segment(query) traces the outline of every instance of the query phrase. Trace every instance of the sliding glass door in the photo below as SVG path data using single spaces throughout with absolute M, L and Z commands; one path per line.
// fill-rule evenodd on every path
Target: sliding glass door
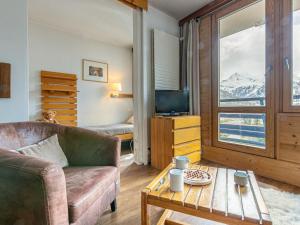
M 273 31 L 273 4 L 269 4 L 274 0 L 261 0 L 257 1 L 249 0 L 240 0 L 215 13 L 213 24 L 214 45 L 213 56 L 213 99 L 214 103 L 213 108 L 213 128 L 214 145 L 218 147 L 272 157 L 273 137 L 273 113 L 272 89 L 273 81 L 274 38 Z
M 283 15 L 282 19 L 283 31 L 283 49 L 284 53 L 283 62 L 283 82 L 284 80 L 283 96 L 284 102 L 283 100 L 284 112 L 300 112 L 300 0 L 283 0 Z

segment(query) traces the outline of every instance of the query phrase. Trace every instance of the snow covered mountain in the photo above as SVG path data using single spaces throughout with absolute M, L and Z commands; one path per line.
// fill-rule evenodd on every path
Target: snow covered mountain
M 264 97 L 265 88 L 265 84 L 264 80 L 258 80 L 251 78 L 251 75 L 242 75 L 238 73 L 233 73 L 230 77 L 226 79 L 221 81 L 220 86 L 220 95 L 221 99 L 242 98 L 260 97 Z
M 220 86 L 220 99 L 226 99 L 247 98 L 260 97 L 264 97 L 265 93 L 265 81 L 263 80 L 259 80 L 251 78 L 252 76 L 248 74 L 244 75 L 237 73 L 235 73 L 226 79 L 221 81 Z M 293 89 L 294 95 L 300 95 L 300 75 L 296 75 L 293 82 Z

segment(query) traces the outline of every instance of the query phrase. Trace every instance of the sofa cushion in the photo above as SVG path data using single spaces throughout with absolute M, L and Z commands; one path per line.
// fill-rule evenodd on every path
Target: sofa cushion
M 18 149 L 16 150 L 22 154 L 42 159 L 55 163 L 62 167 L 67 167 L 68 165 L 68 161 L 58 141 L 58 137 L 56 133 L 55 135 L 52 136 L 35 144 L 27 146 Z
M 65 175 L 66 179 L 67 197 L 69 213 L 69 219 L 71 223 L 75 222 L 84 212 L 88 210 L 91 205 L 104 194 L 106 194 L 106 190 L 113 184 L 117 181 L 118 177 L 118 170 L 116 167 L 106 166 L 104 167 L 74 167 L 64 168 Z

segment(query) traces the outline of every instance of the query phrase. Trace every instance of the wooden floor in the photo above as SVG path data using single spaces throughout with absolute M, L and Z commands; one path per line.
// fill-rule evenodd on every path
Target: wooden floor
M 132 164 L 128 166 L 122 167 L 121 172 L 121 188 L 120 193 L 117 199 L 117 210 L 114 214 L 108 209 L 101 219 L 99 225 L 136 225 L 140 224 L 140 201 L 141 191 L 159 172 L 159 171 L 149 166 L 139 166 L 135 164 Z
M 99 225 L 140 225 L 140 193 L 143 188 L 159 173 L 159 171 L 149 166 L 139 166 L 135 164 L 131 162 L 122 162 L 121 177 L 121 191 L 117 199 L 118 203 L 118 207 L 117 212 L 113 213 L 108 209 L 104 214 L 100 220 Z M 271 187 L 280 190 L 300 194 L 300 188 L 265 178 L 257 177 L 259 185 L 263 187 Z M 155 224 L 157 222 L 163 211 L 157 208 L 152 208 L 151 213 L 151 224 Z M 217 165 L 207 162 L 202 163 L 215 166 Z

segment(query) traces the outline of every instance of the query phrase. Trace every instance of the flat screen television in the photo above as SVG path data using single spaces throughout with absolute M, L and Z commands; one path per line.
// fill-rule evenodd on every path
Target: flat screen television
M 189 93 L 188 91 L 176 90 L 156 90 L 155 93 L 155 108 L 156 114 L 163 115 L 178 115 L 187 114 L 189 111 Z

